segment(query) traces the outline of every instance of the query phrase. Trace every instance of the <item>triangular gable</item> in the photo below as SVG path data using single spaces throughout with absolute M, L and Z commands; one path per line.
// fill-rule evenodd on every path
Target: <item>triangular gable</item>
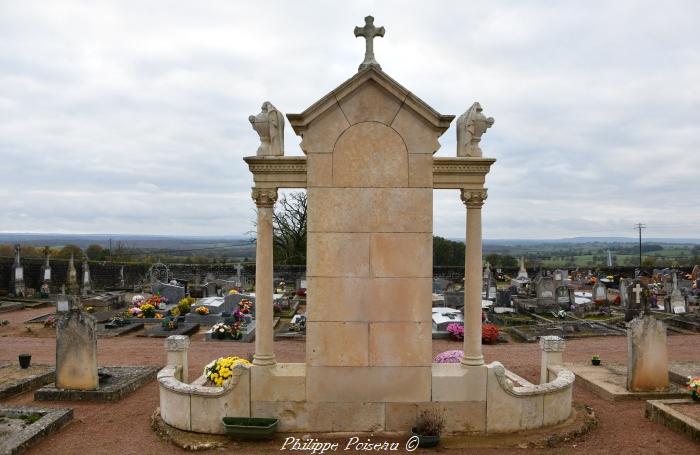
M 397 99 L 401 103 L 408 107 L 438 131 L 440 135 L 449 128 L 451 122 L 455 116 L 451 115 L 441 115 L 431 107 L 381 70 L 372 67 L 368 67 L 359 72 L 308 108 L 300 114 L 286 114 L 296 134 L 301 135 L 312 121 L 342 101 L 370 81 L 375 83 Z

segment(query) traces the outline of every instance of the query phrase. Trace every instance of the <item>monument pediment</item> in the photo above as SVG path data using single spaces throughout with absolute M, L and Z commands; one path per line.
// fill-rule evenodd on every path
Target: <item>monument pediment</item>
M 378 121 L 399 130 L 404 126 L 409 127 L 421 126 L 435 133 L 435 144 L 428 145 L 429 148 L 436 147 L 431 153 L 435 152 L 439 146 L 436 139 L 449 128 L 454 116 L 441 114 L 381 70 L 373 65 L 363 69 L 299 114 L 287 114 L 290 123 L 296 133 L 306 139 L 305 135 L 312 124 L 322 124 L 321 129 L 328 134 L 328 127 L 335 123 L 345 124 L 345 127 L 368 121 Z M 309 152 L 302 143 L 305 154 Z M 426 153 L 422 151 L 412 153 Z

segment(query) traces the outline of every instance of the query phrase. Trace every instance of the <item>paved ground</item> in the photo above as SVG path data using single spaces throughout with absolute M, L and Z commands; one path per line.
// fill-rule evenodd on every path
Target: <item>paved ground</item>
M 69 403 L 75 409 L 75 421 L 59 432 L 49 437 L 30 450 L 27 454 L 81 454 L 86 455 L 113 454 L 165 454 L 185 452 L 159 440 L 149 427 L 149 417 L 158 405 L 157 383 L 153 381 L 120 402 L 113 404 L 85 403 Z M 468 453 L 485 453 L 618 454 L 684 454 L 699 453 L 698 445 L 666 428 L 644 419 L 644 402 L 609 403 L 596 397 L 579 386 L 575 386 L 574 399 L 593 408 L 600 420 L 600 426 L 577 441 L 549 450 L 507 449 L 469 450 Z M 163 340 L 128 336 L 98 340 L 98 361 L 100 365 L 122 365 L 135 364 L 163 366 L 165 359 Z M 497 360 L 528 380 L 537 381 L 539 376 L 540 352 L 537 344 L 510 343 L 483 347 L 487 362 Z M 28 352 L 32 354 L 32 362 L 55 363 L 55 343 L 51 337 L 20 336 L 10 327 L 0 327 L 0 360 L 16 359 L 18 354 Z M 626 337 L 609 337 L 568 341 L 564 356 L 565 362 L 587 362 L 593 354 L 599 354 L 603 361 L 626 362 Z M 190 348 L 190 377 L 197 377 L 206 363 L 222 355 L 246 355 L 253 352 L 253 344 L 230 344 L 203 342 L 203 334 L 195 336 Z M 700 335 L 669 336 L 669 354 L 672 361 L 700 361 L 697 349 Z M 304 358 L 304 342 L 286 340 L 275 342 L 275 351 L 280 362 L 302 362 Z M 46 308 L 5 313 L 1 318 L 10 320 L 13 325 L 46 313 Z M 435 353 L 450 349 L 460 349 L 460 343 L 444 340 L 435 340 L 432 347 Z M 251 451 L 247 448 L 238 453 L 279 453 L 279 446 L 268 444 Z M 33 394 L 25 394 L 3 402 L 30 404 L 33 400 Z M 42 403 L 41 406 L 65 407 L 65 403 Z M 454 451 L 440 450 L 440 453 L 467 453 Z

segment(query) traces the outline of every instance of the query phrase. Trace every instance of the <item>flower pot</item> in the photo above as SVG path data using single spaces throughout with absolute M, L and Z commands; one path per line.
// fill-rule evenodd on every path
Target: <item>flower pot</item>
M 691 392 L 691 397 L 694 401 L 699 402 L 700 402 L 700 394 L 696 393 L 698 392 L 693 392 L 692 394 Z
M 256 418 L 234 417 L 224 417 L 222 420 L 227 434 L 231 439 L 250 440 L 263 440 L 272 439 L 277 429 L 278 419 Z
M 425 435 L 417 434 L 413 428 L 412 430 L 412 436 L 418 437 L 418 447 L 425 448 L 429 448 L 436 447 L 440 440 L 440 436 Z
M 599 359 L 593 359 L 591 360 L 592 364 L 592 365 L 599 366 L 601 364 L 601 360 Z
M 30 367 L 31 359 L 31 355 L 29 354 L 20 354 L 18 357 L 19 361 L 19 364 L 22 369 L 26 369 Z

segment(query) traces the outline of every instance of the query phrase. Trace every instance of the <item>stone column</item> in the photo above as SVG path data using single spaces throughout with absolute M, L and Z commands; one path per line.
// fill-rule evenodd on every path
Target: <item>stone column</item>
M 185 383 L 188 383 L 188 351 L 190 343 L 189 337 L 184 335 L 172 335 L 165 339 L 165 347 L 167 354 L 167 365 L 173 365 L 181 367 L 179 380 Z
M 548 366 L 553 365 L 563 365 L 563 353 L 565 346 L 565 341 L 561 337 L 555 336 L 540 336 L 541 360 L 541 366 L 540 385 L 549 382 Z
M 465 189 L 461 190 L 461 199 L 467 208 L 466 233 L 465 284 L 464 317 L 464 356 L 461 364 L 469 366 L 478 366 L 484 364 L 481 345 L 482 323 L 481 291 L 482 287 L 482 241 L 481 208 L 487 196 L 487 189 L 481 189 L 469 190 Z
M 255 305 L 256 323 L 254 365 L 274 365 L 276 362 L 273 347 L 274 336 L 273 329 L 273 239 L 272 224 L 273 206 L 277 199 L 277 190 L 273 188 L 253 188 L 252 195 L 257 207 L 256 271 Z

